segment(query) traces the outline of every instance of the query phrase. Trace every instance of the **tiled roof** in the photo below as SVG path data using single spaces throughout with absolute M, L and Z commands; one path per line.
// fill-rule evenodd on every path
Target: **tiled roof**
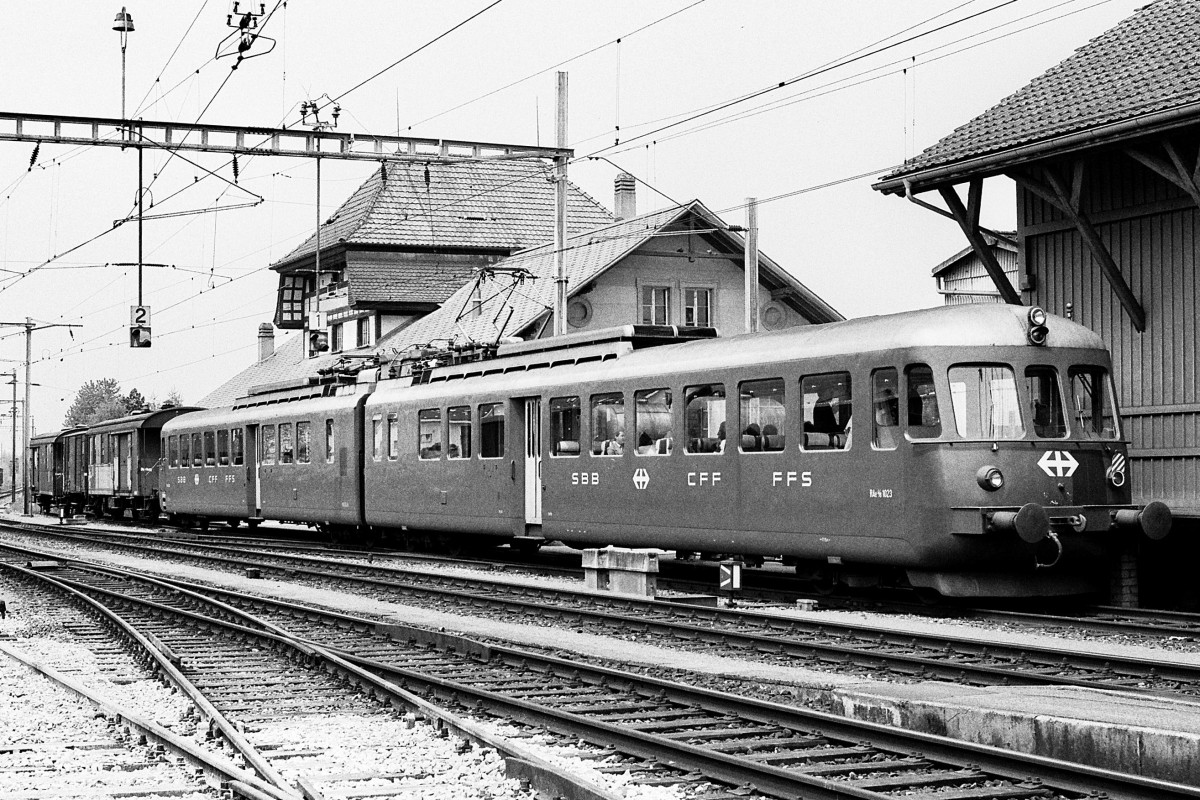
M 343 239 L 347 245 L 386 246 L 405 248 L 476 248 L 512 251 L 553 239 L 554 191 L 549 164 L 525 159 L 442 162 L 388 161 L 385 180 L 378 167 L 321 228 L 322 250 Z M 612 213 L 572 183 L 568 189 L 568 232 L 581 232 L 612 221 Z M 279 268 L 315 252 L 316 233 L 273 266 Z
M 555 290 L 555 253 L 552 245 L 545 245 L 512 255 L 498 264 L 505 268 L 523 268 L 537 277 L 523 282 L 508 302 L 514 312 L 504 331 L 499 332 L 493 324 L 497 309 L 487 306 L 481 314 L 469 314 L 456 322 L 455 318 L 470 300 L 473 284 L 464 285 L 437 310 L 380 341 L 378 349 L 400 351 L 407 347 L 447 339 L 466 341 L 495 341 L 499 335 L 518 335 L 553 307 Z M 569 238 L 565 259 L 568 286 L 578 290 L 642 245 L 658 232 L 694 213 L 713 228 L 723 231 L 728 227 L 698 201 L 622 221 Z M 760 254 L 760 273 L 769 275 L 793 288 L 798 296 L 821 317 L 814 322 L 841 320 L 841 316 L 776 264 Z M 509 284 L 508 278 L 502 277 L 481 292 L 485 299 Z
M 358 258 L 354 253 L 347 257 L 346 274 L 350 301 L 356 303 L 397 303 L 440 304 L 471 279 L 475 268 L 496 261 L 498 257 L 485 261 L 478 257 L 473 259 L 431 254 L 426 258 L 414 257 L 410 254 L 390 261 Z
M 884 181 L 1025 145 L 1200 102 L 1200 0 L 1160 0 L 1145 7 L 1079 49 L 1075 53 L 987 111 L 952 132 L 886 177 Z
M 288 338 L 278 346 L 273 354 L 263 361 L 254 363 L 199 400 L 196 405 L 207 408 L 229 406 L 238 398 L 244 396 L 250 388 L 260 385 L 302 378 L 317 374 L 317 370 L 332 365 L 345 353 L 333 355 L 327 354 L 310 359 L 306 357 L 307 348 L 304 335 L 300 333 Z

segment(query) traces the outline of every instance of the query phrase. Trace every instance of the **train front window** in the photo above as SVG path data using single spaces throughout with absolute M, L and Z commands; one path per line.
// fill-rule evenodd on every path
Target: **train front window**
M 448 407 L 449 443 L 447 453 L 448 458 L 455 459 L 470 459 L 472 452 L 471 417 L 471 410 L 469 406 Z
M 669 388 L 642 390 L 635 391 L 635 454 L 640 455 L 669 455 L 671 451 L 671 432 L 672 394 Z
M 1118 438 L 1119 433 L 1116 418 L 1111 384 L 1106 369 L 1094 366 L 1076 366 L 1069 370 L 1071 389 L 1073 431 L 1075 438 L 1113 440 Z
M 781 378 L 744 382 L 739 386 L 741 435 L 740 440 L 740 451 L 745 452 L 779 451 L 784 449 L 785 411 L 785 395 L 784 382 Z
M 957 433 L 965 439 L 990 439 L 1007 440 L 1024 438 L 1024 431 L 1014 373 L 1010 366 L 997 364 L 953 366 L 948 372 Z
M 1057 370 L 1052 366 L 1036 365 L 1025 368 L 1026 387 L 1029 399 L 1029 417 L 1032 421 L 1035 438 L 1066 438 L 1067 428 Z
M 581 409 L 579 396 L 553 398 L 550 400 L 551 456 L 578 456 L 580 452 Z
M 617 456 L 624 454 L 625 442 L 625 425 L 624 396 L 620 393 L 605 393 L 591 396 L 592 422 L 592 455 Z
M 707 384 L 685 387 L 685 421 L 688 453 L 713 453 L 724 452 L 726 441 L 726 392 L 723 384 Z
M 907 435 L 913 440 L 935 439 L 940 437 L 942 432 L 939 409 L 932 369 L 926 364 L 913 364 L 906 367 L 905 373 L 907 397 Z
M 800 380 L 803 431 L 801 449 L 808 451 L 841 450 L 849 447 L 852 412 L 852 390 L 850 374 L 845 371 L 805 376 Z
M 504 405 L 500 403 L 479 405 L 479 418 L 481 437 L 481 458 L 500 458 L 504 456 L 505 448 L 505 412 Z
M 418 414 L 419 424 L 419 455 L 421 459 L 429 460 L 440 459 L 442 452 L 442 436 L 441 413 L 440 409 L 435 408 L 431 409 L 421 409 Z

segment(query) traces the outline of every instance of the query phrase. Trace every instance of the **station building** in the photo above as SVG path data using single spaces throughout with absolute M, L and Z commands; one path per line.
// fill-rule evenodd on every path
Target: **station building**
M 258 360 L 198 401 L 205 408 L 228 405 L 241 396 L 308 384 L 323 370 L 350 368 L 378 354 L 389 356 L 420 345 L 496 341 L 503 337 L 533 338 L 551 335 L 556 266 L 553 245 L 554 193 L 547 165 L 525 161 L 492 160 L 429 164 L 391 162 L 373 173 L 321 227 L 319 281 L 316 233 L 271 268 L 280 275 L 274 322 L 260 325 Z M 568 286 L 567 331 L 578 332 L 626 324 L 713 326 L 730 335 L 745 330 L 745 240 L 698 200 L 638 216 L 634 178 L 621 174 L 614 183 L 614 214 L 572 184 L 568 197 L 568 238 L 565 255 Z M 764 329 L 841 320 L 842 316 L 777 263 L 760 251 L 756 303 Z M 275 330 L 297 331 L 276 349 Z
M 873 187 L 954 219 L 999 297 L 1006 302 L 1035 304 L 1084 324 L 1101 334 L 1112 353 L 1130 457 L 1135 500 L 1165 500 L 1176 516 L 1175 530 L 1163 543 L 1143 543 L 1138 555 L 1142 589 L 1145 601 L 1200 603 L 1190 569 L 1200 550 L 1200 384 L 1197 262 L 1200 234 L 1200 0 L 1160 0 L 1145 7 L 974 119 L 969 121 L 876 183 Z M 1009 278 L 993 233 L 980 226 L 980 206 L 986 181 L 1004 177 L 1016 183 L 1015 275 Z

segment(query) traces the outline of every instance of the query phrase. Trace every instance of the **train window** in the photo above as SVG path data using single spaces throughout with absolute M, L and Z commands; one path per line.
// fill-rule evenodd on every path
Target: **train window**
M 325 459 L 326 463 L 333 463 L 335 450 L 335 445 L 334 420 L 328 417 L 325 421 Z
M 479 405 L 479 417 L 481 436 L 481 458 L 499 458 L 504 456 L 505 448 L 505 410 L 502 403 Z
M 279 464 L 289 464 L 294 462 L 294 454 L 293 427 L 292 423 L 280 423 L 278 427 L 278 438 L 279 460 Z
M 852 410 L 852 387 L 850 374 L 846 372 L 835 372 L 805 376 L 800 380 L 803 432 L 800 449 L 811 451 L 843 450 L 850 447 Z
M 215 431 L 205 431 L 203 434 L 205 459 L 204 460 L 205 466 L 213 466 L 217 465 Z
M 471 410 L 469 406 L 448 407 L 447 416 L 449 431 L 449 443 L 447 451 L 447 457 L 453 459 L 469 459 L 472 453 Z
M 635 454 L 640 455 L 669 455 L 671 451 L 672 411 L 672 392 L 666 388 L 641 390 L 635 392 L 635 427 L 636 445 Z
M 1035 438 L 1066 438 L 1067 428 L 1057 370 L 1051 366 L 1036 365 L 1025 368 L 1026 387 L 1029 399 L 1029 416 L 1033 425 Z
M 261 463 L 265 465 L 271 465 L 276 463 L 276 430 L 274 425 L 263 425 L 260 430 L 262 458 L 261 456 Z
M 419 426 L 419 454 L 421 459 L 439 459 L 442 454 L 442 436 L 441 413 L 440 409 L 421 409 L 418 414 Z
M 591 397 L 592 441 L 592 455 L 617 456 L 624 454 L 625 434 L 624 396 L 621 392 L 592 395 Z
M 389 412 L 386 417 L 386 436 L 388 443 L 388 460 L 396 460 L 399 455 L 399 433 L 398 416 L 397 412 Z
M 907 408 L 907 436 L 914 440 L 935 439 L 941 437 L 942 429 L 937 397 L 932 370 L 927 364 L 911 364 L 905 368 Z
M 192 467 L 198 467 L 203 465 L 203 437 L 201 433 L 197 432 L 192 434 L 191 433 Z
M 1021 439 L 1024 435 L 1014 373 L 1010 366 L 995 364 L 954 366 L 949 369 L 950 388 L 957 432 L 961 437 L 969 439 Z
M 782 378 L 742 382 L 739 387 L 740 405 L 740 424 L 742 432 L 740 438 L 740 451 L 745 452 L 779 451 L 784 449 L 785 411 L 785 388 Z
M 715 453 L 724 451 L 726 438 L 726 393 L 724 385 L 719 383 L 685 387 L 685 430 L 687 441 L 686 453 Z
M 244 465 L 244 432 L 241 427 L 231 429 L 230 433 L 231 441 L 231 457 L 233 465 Z
M 383 442 L 383 432 L 382 419 L 379 415 L 372 418 L 372 424 L 373 460 L 378 461 L 382 460 Z
M 226 466 L 230 464 L 229 455 L 229 430 L 222 429 L 217 431 L 217 456 L 219 465 Z
M 551 456 L 579 456 L 580 450 L 581 407 L 579 396 L 552 398 L 550 402 Z
M 168 436 L 168 461 L 169 467 L 175 468 L 179 466 L 179 437 L 175 435 Z
M 311 423 L 306 421 L 296 423 L 297 463 L 307 464 L 311 462 Z
M 893 368 L 875 369 L 871 375 L 872 401 L 872 446 L 877 449 L 888 450 L 897 448 L 896 437 L 899 426 L 899 403 L 897 370 Z
M 1106 369 L 1094 366 L 1076 366 L 1069 369 L 1072 403 L 1072 422 L 1076 438 L 1113 440 L 1117 438 L 1119 433 L 1116 418 L 1111 384 Z
M 179 460 L 179 466 L 185 468 L 189 466 L 190 462 L 190 438 L 188 434 L 183 434 L 179 436 L 179 447 L 180 451 Z M 95 455 L 95 449 L 93 446 L 93 455 Z

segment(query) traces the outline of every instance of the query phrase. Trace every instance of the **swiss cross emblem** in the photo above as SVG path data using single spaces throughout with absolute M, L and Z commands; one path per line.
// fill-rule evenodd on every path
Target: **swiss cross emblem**
M 633 475 L 633 480 L 635 487 L 639 490 L 643 490 L 648 486 L 649 480 L 649 476 L 648 471 L 644 468 L 638 468 Z
M 1048 475 L 1052 477 L 1071 477 L 1079 465 L 1077 460 L 1067 451 L 1046 451 L 1037 463 L 1040 468 Z

